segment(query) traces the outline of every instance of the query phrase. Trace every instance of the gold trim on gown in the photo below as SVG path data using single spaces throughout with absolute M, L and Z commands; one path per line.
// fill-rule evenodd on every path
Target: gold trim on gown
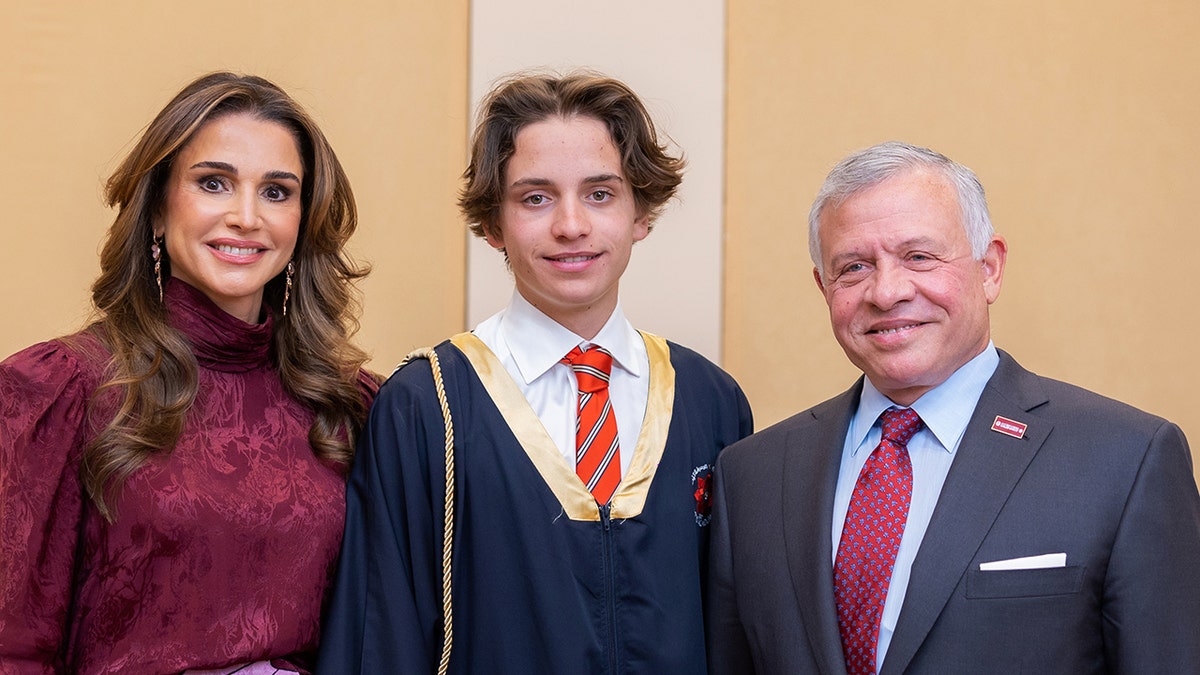
M 560 452 L 515 382 L 494 353 L 473 333 L 462 333 L 451 338 L 451 343 L 467 357 L 491 398 L 527 455 L 570 519 L 580 521 L 600 521 L 599 505 Z M 658 466 L 664 452 L 674 404 L 675 373 L 670 361 L 669 347 L 662 337 L 639 331 L 645 343 L 649 359 L 649 390 L 645 416 L 629 469 L 623 476 L 610 502 L 610 516 L 615 519 L 632 518 L 642 512 Z

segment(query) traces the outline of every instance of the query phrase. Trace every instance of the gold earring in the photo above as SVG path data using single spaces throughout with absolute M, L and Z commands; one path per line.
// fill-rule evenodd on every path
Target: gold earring
M 285 287 L 285 293 L 283 301 L 282 313 L 286 318 L 289 298 L 293 283 L 294 265 L 295 264 L 290 260 L 286 268 Z
M 161 260 L 163 252 L 162 245 L 163 241 L 162 237 L 157 236 L 153 236 L 150 248 L 151 255 L 154 262 L 154 272 L 158 289 L 160 304 L 163 300 L 163 289 L 161 271 Z

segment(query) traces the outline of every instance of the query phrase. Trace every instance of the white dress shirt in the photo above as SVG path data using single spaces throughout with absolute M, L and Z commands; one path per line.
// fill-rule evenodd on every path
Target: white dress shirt
M 907 444 L 913 475 L 912 499 L 884 605 L 877 648 L 876 673 L 881 668 L 904 600 L 912 565 L 924 536 L 958 446 L 985 386 L 999 364 L 998 352 L 990 341 L 984 351 L 958 369 L 942 384 L 924 394 L 910 406 L 918 413 L 925 425 Z M 832 535 L 834 563 L 851 497 L 860 472 L 882 435 L 880 415 L 890 407 L 899 407 L 884 395 L 866 377 L 857 411 L 851 421 L 844 445 L 834 504 Z
M 620 448 L 621 476 L 625 475 L 631 462 L 646 410 L 649 386 L 649 362 L 645 344 L 641 336 L 628 322 L 619 305 L 596 336 L 589 341 L 573 333 L 537 309 L 514 290 L 510 303 L 505 309 L 480 323 L 473 332 L 496 355 L 525 397 L 571 468 L 575 467 L 576 444 L 575 440 L 578 388 L 574 371 L 559 361 L 576 346 L 586 349 L 593 345 L 601 346 L 613 355 L 613 365 L 609 386 L 610 398 L 617 422 Z

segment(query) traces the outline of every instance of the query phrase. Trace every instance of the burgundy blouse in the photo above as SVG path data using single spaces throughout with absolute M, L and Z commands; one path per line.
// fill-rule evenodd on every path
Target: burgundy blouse
M 175 450 L 154 456 L 130 476 L 113 500 L 118 518 L 106 524 L 82 490 L 79 475 L 81 451 L 93 431 L 88 422 L 88 404 L 102 378 L 106 352 L 87 333 L 30 347 L 0 364 L 0 673 L 171 673 L 275 658 L 306 665 L 315 653 L 321 609 L 336 563 L 344 516 L 343 467 L 316 459 L 306 437 L 314 416 L 285 392 L 270 356 L 272 323 L 247 324 L 220 310 L 200 292 L 174 279 L 165 288 L 172 324 L 190 339 L 199 365 L 199 391 Z M 365 375 L 361 380 L 368 397 L 375 391 Z

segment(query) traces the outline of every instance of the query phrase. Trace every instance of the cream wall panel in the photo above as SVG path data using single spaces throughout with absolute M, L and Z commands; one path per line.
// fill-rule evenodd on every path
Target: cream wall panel
M 374 367 L 386 371 L 413 346 L 429 344 L 462 326 L 464 249 L 454 202 L 467 122 L 467 6 L 465 0 L 432 3 L 367 1 L 338 4 L 308 0 L 187 4 L 117 0 L 106 3 L 7 3 L 0 29 L 0 153 L 0 184 L 5 186 L 4 246 L 0 246 L 0 348 L 3 356 L 31 344 L 78 328 L 87 315 L 100 241 L 114 215 L 101 204 L 104 180 L 154 114 L 184 83 L 209 70 L 226 69 L 263 75 L 283 86 L 312 112 L 335 147 L 353 183 L 360 210 L 360 229 L 352 243 L 353 252 L 374 264 L 375 272 L 364 284 L 366 306 L 359 341 L 375 355 Z
M 622 306 L 634 325 L 685 344 L 718 361 L 721 352 L 723 151 L 724 111 L 724 3 L 716 0 L 667 0 L 647 3 L 619 0 L 600 5 L 571 2 L 539 2 L 535 0 L 476 0 L 471 7 L 471 101 L 478 101 L 498 77 L 514 71 L 535 68 L 567 69 L 587 66 L 626 81 L 645 100 L 658 125 L 682 148 L 689 162 L 679 199 L 669 206 L 648 238 L 635 246 L 633 258 L 621 284 Z M 500 254 L 468 234 L 468 325 L 474 325 L 503 307 L 509 300 L 513 283 Z
M 976 169 L 988 191 L 994 221 L 1011 245 L 1005 286 L 992 314 L 995 342 L 1036 372 L 1082 385 L 1177 421 L 1200 447 L 1199 362 L 1195 354 L 1200 318 L 1190 302 L 1200 291 L 1191 258 L 1200 245 L 1194 205 L 1200 164 L 1200 5 L 1182 0 L 971 3 L 937 0 L 902 3 L 811 3 L 729 0 L 729 34 L 726 365 L 746 388 L 760 423 L 772 422 L 842 391 L 856 374 L 831 336 L 826 308 L 813 283 L 806 245 L 806 211 L 828 168 L 848 152 L 887 139 L 901 139 L 933 147 Z

